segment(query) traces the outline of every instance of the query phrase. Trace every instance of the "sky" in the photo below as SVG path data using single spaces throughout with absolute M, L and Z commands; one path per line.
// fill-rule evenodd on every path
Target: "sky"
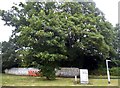
M 105 14 L 105 18 L 111 23 L 112 23 L 113 26 L 118 23 L 118 3 L 120 0 L 92 0 L 96 3 L 96 7 L 97 7 Z M 0 42 L 7 41 L 8 41 L 10 36 L 12 33 L 12 31 L 14 28 L 7 26 L 4 25 L 4 20 L 3 22 L 0 18 Z M 5 10 L 9 10 L 10 8 L 13 4 L 14 3 L 18 3 L 22 1 L 23 2 L 25 2 L 25 0 L 2 0 L 0 3 L 0 9 Z

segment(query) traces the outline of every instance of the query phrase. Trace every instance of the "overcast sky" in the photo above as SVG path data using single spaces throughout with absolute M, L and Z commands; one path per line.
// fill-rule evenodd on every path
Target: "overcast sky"
M 97 7 L 105 14 L 105 18 L 111 23 L 115 26 L 116 23 L 118 23 L 118 3 L 120 0 L 92 0 L 95 1 Z M 0 21 L 0 42 L 4 41 L 8 41 L 11 34 L 12 34 L 12 30 L 13 28 L 12 27 L 4 26 L 4 23 L 1 19 Z M 26 1 L 24 0 L 2 0 L 0 3 L 0 9 L 7 10 L 11 9 L 10 8 L 13 4 L 13 2 L 17 3 L 21 1 L 24 2 Z

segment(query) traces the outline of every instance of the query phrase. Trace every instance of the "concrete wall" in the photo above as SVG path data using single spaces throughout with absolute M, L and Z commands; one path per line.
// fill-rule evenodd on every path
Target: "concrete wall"
M 59 70 L 56 69 L 56 76 L 63 77 L 70 77 L 79 76 L 80 75 L 79 68 L 69 68 L 63 67 Z M 5 72 L 6 74 L 10 74 L 21 75 L 28 75 L 28 71 L 32 70 L 33 71 L 41 71 L 39 69 L 33 68 L 12 68 L 10 69 L 6 69 Z
M 10 74 L 21 75 L 28 75 L 28 71 L 32 70 L 33 71 L 39 71 L 39 69 L 33 68 L 12 68 L 10 69 L 6 69 L 5 72 L 6 74 Z
M 61 69 L 56 71 L 56 76 L 65 77 L 72 77 L 79 76 L 80 75 L 79 68 L 64 68 L 66 67 L 62 68 Z

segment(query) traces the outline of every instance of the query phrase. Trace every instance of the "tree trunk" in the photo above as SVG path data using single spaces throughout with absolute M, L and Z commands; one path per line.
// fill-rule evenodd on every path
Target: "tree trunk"
M 47 80 L 51 80 L 50 79 L 47 75 L 46 78 Z

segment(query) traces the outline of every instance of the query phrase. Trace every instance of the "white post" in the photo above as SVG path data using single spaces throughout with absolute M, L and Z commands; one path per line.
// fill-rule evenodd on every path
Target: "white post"
M 75 79 L 74 84 L 77 84 L 77 76 L 75 76 Z
M 75 82 L 77 82 L 77 76 L 75 76 Z
M 108 80 L 108 84 L 110 84 L 110 76 L 108 64 L 108 61 L 112 61 L 110 60 L 106 60 L 106 64 L 107 70 Z

